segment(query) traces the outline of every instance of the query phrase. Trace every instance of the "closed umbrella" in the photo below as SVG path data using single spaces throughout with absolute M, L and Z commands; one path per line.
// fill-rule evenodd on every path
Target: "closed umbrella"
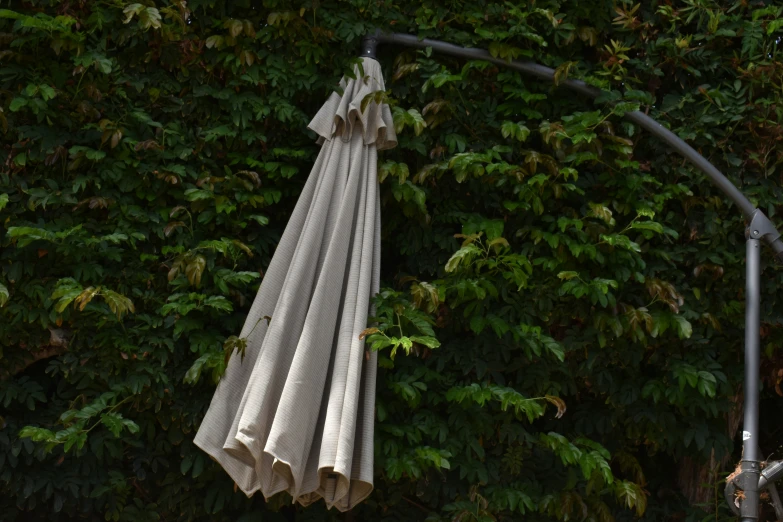
M 366 56 L 355 70 L 356 80 L 345 77 L 340 81 L 341 94 L 333 93 L 307 127 L 317 133 L 321 150 L 263 280 L 240 335 L 248 339 L 244 358 L 232 356 L 194 441 L 226 470 L 241 490 L 249 496 L 259 490 L 267 498 L 283 490 L 305 506 L 323 497 L 327 505 L 346 512 L 369 495 L 373 487 L 373 430 L 377 356 L 373 351 L 366 358 L 363 340 L 358 339 L 371 312 L 370 298 L 379 291 L 380 243 L 380 214 L 377 173 L 377 150 L 392 148 L 397 144 L 389 105 L 366 100 L 385 88 L 379 63 Z

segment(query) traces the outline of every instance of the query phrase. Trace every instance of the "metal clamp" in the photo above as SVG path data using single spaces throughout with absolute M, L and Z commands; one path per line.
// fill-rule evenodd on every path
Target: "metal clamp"
M 755 209 L 751 215 L 751 220 L 745 231 L 746 239 L 763 240 L 771 246 L 775 253 L 775 257 L 779 262 L 783 262 L 783 241 L 781 241 L 781 234 L 774 225 L 760 209 Z
M 735 482 L 737 478 L 735 475 L 735 477 L 728 479 L 726 485 L 724 489 L 724 496 L 728 506 L 735 515 L 739 516 L 740 512 L 739 499 L 737 495 L 737 486 Z
M 742 521 L 758 519 L 758 513 L 750 513 L 743 509 L 743 501 L 748 499 L 748 495 L 758 496 L 760 491 L 767 490 L 775 512 L 777 520 L 783 522 L 783 507 L 774 482 L 783 475 L 783 461 L 774 461 L 767 464 L 763 470 L 759 470 L 760 463 L 753 461 L 741 461 L 741 472 L 727 480 L 724 493 L 727 503 L 734 514 L 742 517 Z M 743 491 L 742 495 L 738 495 L 738 490 Z
M 750 223 L 746 229 L 746 238 L 759 239 L 763 239 L 770 244 L 776 242 L 780 237 L 780 233 L 769 219 L 760 209 L 756 209 L 753 213 Z

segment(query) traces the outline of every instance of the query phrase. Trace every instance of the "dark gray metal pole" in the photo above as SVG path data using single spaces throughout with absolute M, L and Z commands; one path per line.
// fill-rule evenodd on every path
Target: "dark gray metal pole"
M 741 463 L 744 496 L 740 508 L 742 522 L 754 522 L 758 519 L 759 509 L 759 496 L 760 460 L 758 441 L 759 404 L 760 342 L 760 241 L 753 238 L 749 228 L 749 237 L 746 242 L 746 297 L 745 334 L 745 360 L 743 443 L 743 453 Z

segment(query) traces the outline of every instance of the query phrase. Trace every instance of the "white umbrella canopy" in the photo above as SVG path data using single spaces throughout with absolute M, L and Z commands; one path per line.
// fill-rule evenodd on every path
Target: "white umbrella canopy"
M 379 63 L 365 56 L 354 71 L 356 79 L 344 77 L 340 83 L 342 94 L 333 93 L 307 127 L 316 132 L 322 148 L 273 257 L 239 336 L 248 338 L 244 358 L 232 356 L 193 442 L 216 460 L 248 497 L 259 490 L 267 498 L 283 490 L 305 506 L 321 498 L 341 511 L 350 510 L 373 490 L 373 435 L 377 353 L 365 354 L 364 341 L 358 339 L 372 310 L 370 300 L 379 290 L 380 248 L 380 210 L 377 173 L 377 151 L 397 146 L 389 105 L 364 101 L 369 95 L 386 90 Z

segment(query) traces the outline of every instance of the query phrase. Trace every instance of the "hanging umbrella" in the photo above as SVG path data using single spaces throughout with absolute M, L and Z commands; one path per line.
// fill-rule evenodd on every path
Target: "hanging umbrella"
M 364 57 L 354 71 L 355 79 L 344 77 L 340 84 L 342 94 L 333 93 L 307 127 L 317 133 L 321 149 L 250 310 L 240 336 L 248 339 L 244 357 L 232 356 L 193 442 L 216 460 L 248 497 L 259 490 L 266 499 L 283 490 L 305 506 L 321 498 L 342 512 L 350 509 L 369 495 L 373 487 L 373 431 L 377 355 L 372 351 L 367 358 L 360 333 L 365 329 L 373 295 L 379 291 L 380 245 L 380 211 L 377 174 L 377 151 L 397 146 L 390 108 L 385 104 L 366 100 L 385 88 L 380 65 L 375 59 Z

